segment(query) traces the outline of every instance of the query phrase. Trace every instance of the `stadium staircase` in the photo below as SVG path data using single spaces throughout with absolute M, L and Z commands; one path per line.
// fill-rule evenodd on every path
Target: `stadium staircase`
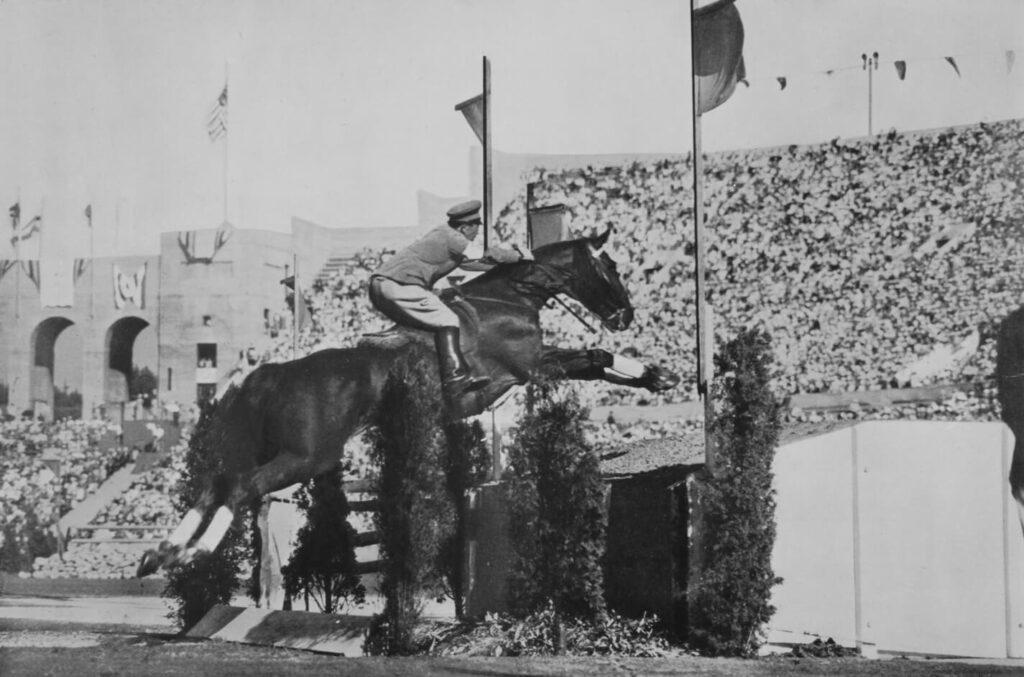
M 327 283 L 333 274 L 340 273 L 344 267 L 351 265 L 354 259 L 350 256 L 331 255 L 327 260 L 315 277 L 315 281 Z
M 62 538 L 67 542 L 76 539 L 86 543 L 94 544 L 108 542 L 150 544 L 161 539 L 163 534 L 170 530 L 168 527 L 144 526 L 130 526 L 111 524 L 91 524 L 100 510 L 128 489 L 136 477 L 158 464 L 167 452 L 140 452 L 134 464 L 130 464 L 112 474 L 96 491 L 74 507 L 71 511 L 61 518 Z M 130 538 L 101 535 L 105 532 L 134 532 L 145 532 L 146 538 Z

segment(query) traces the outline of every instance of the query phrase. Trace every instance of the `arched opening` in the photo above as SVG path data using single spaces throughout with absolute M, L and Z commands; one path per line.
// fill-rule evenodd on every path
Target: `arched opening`
M 104 388 L 104 402 L 109 413 L 121 412 L 123 404 L 129 401 L 129 386 L 134 363 L 134 349 L 137 336 L 150 324 L 138 317 L 123 317 L 114 322 L 107 331 L 106 342 L 107 353 Z
M 50 420 L 54 418 L 54 373 L 57 339 L 64 330 L 74 323 L 63 317 L 51 317 L 38 324 L 33 332 L 32 339 L 33 362 L 30 377 L 30 408 L 35 416 Z
M 59 335 L 55 343 L 55 364 L 53 370 L 54 396 L 54 419 L 71 418 L 75 419 L 82 418 L 83 382 L 83 343 L 80 325 L 76 323 L 71 325 Z

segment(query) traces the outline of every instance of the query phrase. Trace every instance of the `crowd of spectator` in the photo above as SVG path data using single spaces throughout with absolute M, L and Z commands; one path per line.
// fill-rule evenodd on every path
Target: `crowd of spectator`
M 715 341 L 719 346 L 743 327 L 761 327 L 773 336 L 776 394 L 845 392 L 966 381 L 989 381 L 994 368 L 994 333 L 1000 319 L 1021 303 L 1024 281 L 1017 270 L 1024 248 L 1024 193 L 1021 188 L 1024 121 L 1007 121 L 918 134 L 890 133 L 866 139 L 709 155 L 705 163 L 706 267 Z M 565 204 L 573 232 L 584 234 L 615 226 L 609 247 L 637 309 L 634 325 L 624 332 L 596 335 L 557 306 L 543 313 L 541 321 L 553 344 L 601 346 L 666 366 L 684 377 L 681 386 L 664 395 L 604 385 L 588 390 L 589 404 L 658 404 L 695 399 L 695 339 L 693 174 L 688 158 L 555 171 L 535 170 L 526 176 L 537 204 Z M 314 323 L 300 333 L 298 355 L 322 347 L 350 345 L 363 333 L 389 326 L 366 302 L 365 279 L 385 252 L 368 250 L 313 289 L 308 296 Z M 493 239 L 509 244 L 527 244 L 524 194 L 506 206 L 495 223 Z M 271 359 L 292 358 L 292 343 L 287 331 Z M 935 369 L 915 372 L 909 367 L 932 363 Z M 958 360 L 928 359 L 935 354 L 959 356 Z M 954 349 L 971 343 L 969 354 Z

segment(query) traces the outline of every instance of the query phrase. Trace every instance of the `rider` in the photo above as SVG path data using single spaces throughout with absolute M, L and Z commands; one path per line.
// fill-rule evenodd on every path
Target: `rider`
M 460 326 L 458 316 L 431 291 L 435 283 L 461 265 L 468 270 L 485 270 L 491 266 L 466 264 L 465 250 L 478 234 L 482 223 L 479 213 L 481 204 L 477 199 L 456 205 L 447 211 L 448 221 L 436 227 L 386 261 L 371 274 L 368 294 L 373 305 L 390 319 L 401 325 L 433 331 L 439 360 L 443 386 L 449 397 L 484 387 L 491 381 L 488 377 L 471 375 L 460 348 Z M 496 263 L 513 262 L 523 257 L 519 252 L 495 245 L 487 250 L 486 257 Z

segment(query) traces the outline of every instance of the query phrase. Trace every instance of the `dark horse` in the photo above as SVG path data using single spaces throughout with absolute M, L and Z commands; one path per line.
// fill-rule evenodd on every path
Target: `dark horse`
M 432 339 L 424 330 L 399 329 L 350 348 L 323 350 L 290 362 L 260 366 L 216 406 L 211 433 L 225 460 L 226 471 L 211 480 L 199 500 L 159 549 L 147 551 L 138 568 L 139 577 L 154 572 L 162 566 L 190 561 L 196 554 L 216 549 L 239 508 L 266 494 L 309 479 L 332 469 L 340 460 L 345 441 L 370 423 L 392 364 L 400 354 Z M 473 370 L 492 378 L 487 388 L 466 394 L 446 405 L 449 416 L 462 417 L 480 414 L 510 388 L 527 382 L 533 373 L 544 372 L 570 379 L 597 380 L 657 391 L 673 388 L 680 379 L 673 373 L 598 349 L 572 350 L 543 344 L 538 312 L 554 295 L 565 294 L 581 303 L 610 330 L 621 331 L 630 326 L 634 311 L 611 258 L 601 251 L 611 230 L 600 236 L 548 244 L 535 250 L 534 259 L 499 265 L 459 287 L 445 298 L 462 319 L 462 348 Z
M 1012 312 L 1001 322 L 997 339 L 997 351 L 996 370 L 998 389 L 998 396 L 1002 411 L 1001 416 L 1014 435 L 1015 441 L 1009 476 L 1009 481 L 1011 493 L 1017 504 L 1019 518 L 1024 529 L 1024 307 Z

